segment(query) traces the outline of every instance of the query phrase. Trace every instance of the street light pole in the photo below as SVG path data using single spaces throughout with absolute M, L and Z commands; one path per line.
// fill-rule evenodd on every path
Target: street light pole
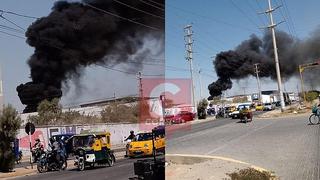
M 304 90 L 304 86 L 303 77 L 302 73 L 304 69 L 303 68 L 300 64 L 299 66 L 299 70 L 301 83 L 301 92 L 303 96 L 304 102 L 306 102 L 306 96 Z

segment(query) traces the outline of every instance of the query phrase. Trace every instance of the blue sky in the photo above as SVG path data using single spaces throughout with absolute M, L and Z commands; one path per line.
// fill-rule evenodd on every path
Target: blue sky
M 202 95 L 205 97 L 209 96 L 207 88 L 209 84 L 217 79 L 213 68 L 212 61 L 213 57 L 219 52 L 233 49 L 244 40 L 249 38 L 252 33 L 254 33 L 261 37 L 262 33 L 259 28 L 267 25 L 269 20 L 265 14 L 259 15 L 257 14 L 267 9 L 267 0 L 225 0 L 221 1 L 207 0 L 190 1 L 180 0 L 171 0 L 166 2 L 166 76 L 174 78 L 185 77 L 190 77 L 189 66 L 185 58 L 184 35 L 183 27 L 192 23 L 194 35 L 193 34 L 194 44 L 194 63 L 195 71 L 202 69 L 200 75 L 202 82 Z M 303 1 L 297 0 L 272 0 L 273 6 L 283 4 L 283 6 L 274 12 L 274 18 L 275 22 L 287 20 L 276 28 L 287 32 L 300 39 L 306 38 L 319 24 L 320 15 L 319 13 L 320 1 L 314 0 Z M 227 91 L 225 95 L 233 95 L 253 92 L 257 91 L 256 78 L 248 78 L 234 83 L 233 89 Z M 294 78 L 285 83 L 284 88 L 288 91 L 297 91 L 297 85 L 299 82 Z M 277 84 L 267 79 L 262 79 L 262 90 L 273 89 L 277 89 Z M 199 76 L 198 72 L 195 76 L 195 84 L 198 97 L 199 99 Z

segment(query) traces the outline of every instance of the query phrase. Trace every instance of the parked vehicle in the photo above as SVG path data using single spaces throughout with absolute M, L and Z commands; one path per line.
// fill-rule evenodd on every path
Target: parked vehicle
M 113 152 L 111 149 L 111 145 L 110 138 L 111 134 L 108 132 L 88 132 L 83 134 L 75 135 L 73 137 L 73 143 L 75 150 L 75 159 L 74 164 L 80 171 L 84 170 L 86 166 L 94 167 L 96 165 L 109 166 L 113 166 L 116 160 Z
M 165 117 L 165 121 L 169 124 L 176 124 L 185 123 L 185 122 L 194 120 L 195 116 L 195 114 L 191 112 L 187 111 L 180 111 L 179 113 L 170 115 L 166 115 Z
M 65 170 L 67 167 L 67 160 L 65 156 L 60 156 L 60 161 L 57 160 L 57 153 L 59 152 L 53 151 L 48 151 L 46 152 L 41 154 L 41 156 L 38 162 L 37 163 L 37 169 L 39 173 L 43 173 L 48 171 L 52 171 Z
M 156 158 L 156 154 L 154 152 L 153 157 L 153 159 L 149 159 L 137 160 L 137 162 L 134 162 L 134 173 L 136 177 L 129 178 L 129 180 L 161 180 L 165 179 L 165 166 L 166 162 L 164 156 L 159 158 Z M 165 127 L 163 126 L 158 126 L 152 130 L 153 137 L 152 139 L 153 143 L 152 148 L 155 149 L 155 141 L 157 140 L 154 138 L 165 134 Z
M 258 104 L 255 106 L 255 110 L 258 111 L 263 111 L 264 107 L 263 104 Z
M 153 152 L 153 140 L 152 142 L 153 137 L 152 132 L 146 131 L 148 132 L 142 132 L 137 134 L 136 136 L 130 143 L 128 151 L 128 156 L 131 157 L 146 156 L 150 156 L 154 153 L 156 154 L 160 152 L 164 153 L 165 151 L 165 135 L 164 131 L 159 131 L 159 133 L 157 133 L 154 142 L 155 152 Z
M 264 103 L 264 105 L 262 106 L 264 106 L 263 110 L 266 111 L 270 111 L 275 109 L 275 105 L 271 103 Z
M 14 142 L 11 142 L 12 150 L 15 156 L 15 160 L 17 164 L 20 164 L 21 162 L 22 157 L 23 155 L 22 156 L 22 152 L 23 151 L 19 150 L 19 139 L 15 139 Z

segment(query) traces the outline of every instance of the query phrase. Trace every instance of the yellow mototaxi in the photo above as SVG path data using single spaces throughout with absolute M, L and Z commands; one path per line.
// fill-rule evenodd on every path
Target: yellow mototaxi
M 152 131 L 145 131 L 137 133 L 136 136 L 130 143 L 127 150 L 128 154 L 128 157 L 135 157 L 148 156 L 152 156 L 154 152 L 156 154 L 155 155 L 159 153 L 165 153 L 165 133 L 164 129 L 160 129 L 156 130 L 156 133 L 152 133 Z M 154 142 L 153 139 L 153 135 L 154 137 Z M 154 147 L 153 149 L 153 145 L 154 143 Z
M 76 135 L 74 135 L 72 139 L 73 141 L 73 147 L 75 151 L 75 161 L 74 165 L 81 171 L 85 169 L 87 165 L 88 166 L 93 167 L 96 165 L 113 166 L 116 160 L 112 150 L 111 149 L 111 145 L 110 138 L 111 134 L 107 131 L 103 132 L 93 132 L 85 131 L 80 134 Z

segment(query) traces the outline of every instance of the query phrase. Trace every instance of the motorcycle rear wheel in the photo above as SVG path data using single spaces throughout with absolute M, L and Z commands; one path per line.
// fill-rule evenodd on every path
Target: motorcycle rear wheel
M 39 162 L 37 165 L 37 169 L 39 173 L 43 173 L 47 171 L 47 166 L 45 165 L 41 165 Z

